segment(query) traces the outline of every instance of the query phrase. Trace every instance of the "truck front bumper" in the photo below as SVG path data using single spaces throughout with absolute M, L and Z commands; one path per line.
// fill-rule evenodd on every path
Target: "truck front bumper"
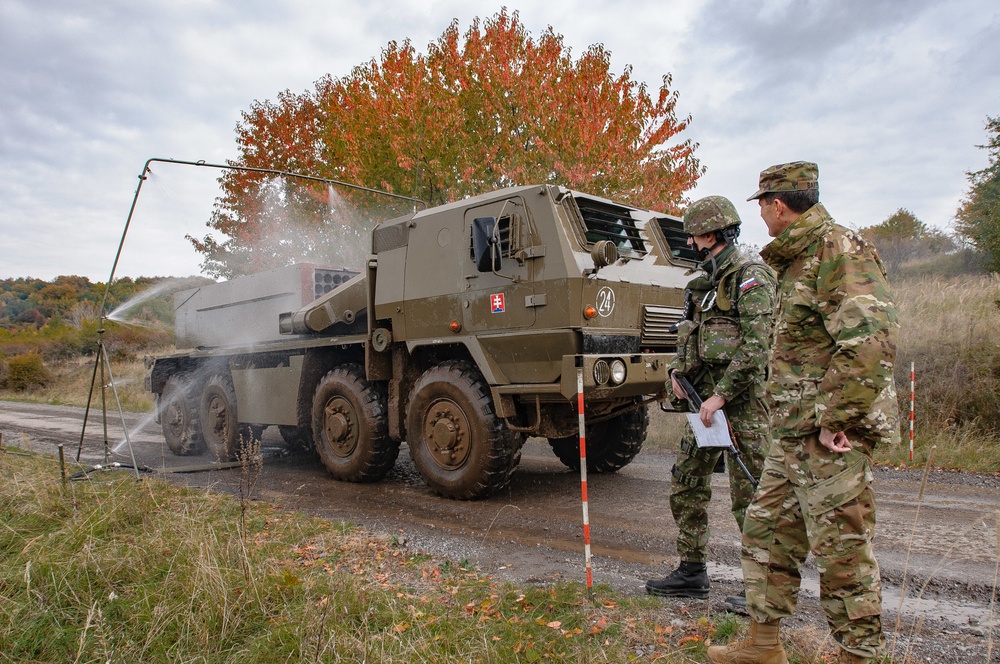
M 583 394 L 586 400 L 601 400 L 625 397 L 666 395 L 667 368 L 674 355 L 669 353 L 639 353 L 622 355 L 605 354 L 563 355 L 560 385 L 560 393 L 568 400 L 573 400 L 578 392 L 578 375 L 582 369 Z M 620 375 L 624 367 L 624 376 Z

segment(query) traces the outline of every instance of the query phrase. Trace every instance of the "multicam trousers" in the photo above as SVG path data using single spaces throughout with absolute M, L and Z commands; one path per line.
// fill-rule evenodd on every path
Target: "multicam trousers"
M 804 437 L 774 440 L 765 461 L 760 487 L 745 516 L 742 561 L 748 610 L 754 621 L 767 622 L 790 616 L 795 611 L 801 567 L 810 551 L 814 555 L 820 576 L 820 600 L 833 636 L 845 649 L 864 657 L 876 657 L 886 644 L 881 629 L 881 586 L 879 570 L 872 548 L 875 520 L 875 506 L 871 467 L 872 446 L 848 434 L 855 448 L 847 453 L 832 453 L 819 443 L 818 432 Z
M 720 448 L 698 448 L 692 431 L 689 425 L 682 439 L 677 459 L 672 471 L 670 508 L 679 531 L 677 539 L 677 550 L 681 561 L 706 562 L 709 537 L 708 505 L 711 499 L 711 477 L 718 460 L 725 450 Z M 767 419 L 759 407 L 753 409 L 749 403 L 741 407 L 726 407 L 727 415 L 737 432 L 741 457 L 748 470 L 756 477 L 760 477 L 768 442 L 768 426 L 760 422 Z M 754 493 L 753 486 L 736 464 L 729 461 L 730 492 L 732 512 L 742 531 L 745 513 Z

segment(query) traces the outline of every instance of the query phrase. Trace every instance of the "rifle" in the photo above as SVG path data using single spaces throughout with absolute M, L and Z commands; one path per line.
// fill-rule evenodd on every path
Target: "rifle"
M 690 288 L 686 288 L 684 294 L 684 307 L 682 316 L 680 319 L 667 329 L 667 333 L 673 334 L 677 333 L 681 322 L 693 320 L 695 304 L 692 290 Z
M 687 377 L 671 374 L 677 381 L 684 393 L 685 397 L 694 413 L 698 413 L 703 401 Z M 729 443 L 728 450 L 737 464 L 756 490 L 758 486 L 758 482 L 749 471 L 745 465 L 735 444 L 735 433 L 727 419 L 727 424 L 729 428 Z

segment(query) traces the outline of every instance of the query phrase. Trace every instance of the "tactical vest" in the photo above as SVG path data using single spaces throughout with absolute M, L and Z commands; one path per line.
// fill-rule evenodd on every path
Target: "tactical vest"
M 676 365 L 679 372 L 696 382 L 704 377 L 715 373 L 713 369 L 724 369 L 733 358 L 742 341 L 739 316 L 736 306 L 745 269 L 758 263 L 738 260 L 725 269 L 714 288 L 710 276 L 701 276 L 694 279 L 687 286 L 695 307 L 690 320 L 682 321 L 678 326 L 678 348 Z

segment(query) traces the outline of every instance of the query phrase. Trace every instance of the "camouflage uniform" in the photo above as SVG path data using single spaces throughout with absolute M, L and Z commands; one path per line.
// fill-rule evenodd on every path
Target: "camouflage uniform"
M 862 657 L 876 657 L 884 646 L 881 628 L 881 583 L 871 544 L 875 522 L 875 501 L 872 486 L 871 456 L 876 443 L 897 442 L 899 419 L 893 377 L 898 321 L 883 265 L 873 247 L 854 232 L 835 223 L 822 204 L 816 204 L 795 220 L 762 251 L 762 256 L 778 273 L 778 299 L 768 387 L 772 411 L 772 441 L 757 494 L 747 512 L 743 533 L 743 570 L 749 614 L 756 623 L 767 625 L 794 613 L 800 578 L 798 570 L 812 551 L 820 574 L 820 599 L 833 635 L 845 650 Z M 819 443 L 819 428 L 846 433 L 854 449 L 843 453 L 832 452 Z M 782 166 L 799 184 L 817 181 L 816 164 L 798 162 Z M 781 177 L 780 166 L 761 173 L 762 192 L 805 188 L 800 186 L 765 185 L 766 177 Z M 711 661 L 737 661 L 718 659 L 715 647 L 709 653 Z
M 692 319 L 679 326 L 678 353 L 668 369 L 688 378 L 703 399 L 715 394 L 726 400 L 724 411 L 736 434 L 738 447 L 749 472 L 759 478 L 769 441 L 768 415 L 764 402 L 764 376 L 771 331 L 771 317 L 775 301 L 775 276 L 767 266 L 744 258 L 733 245 L 728 245 L 717 255 L 714 273 L 710 260 L 700 266 L 709 273 L 687 284 L 695 305 Z M 706 563 L 709 536 L 708 507 L 711 497 L 711 475 L 724 450 L 720 448 L 698 448 L 692 430 L 688 425 L 682 439 L 676 463 L 672 470 L 670 506 L 678 530 L 677 549 L 681 561 Z M 753 485 L 734 465 L 729 472 L 732 512 L 741 530 L 746 510 L 754 493 Z

